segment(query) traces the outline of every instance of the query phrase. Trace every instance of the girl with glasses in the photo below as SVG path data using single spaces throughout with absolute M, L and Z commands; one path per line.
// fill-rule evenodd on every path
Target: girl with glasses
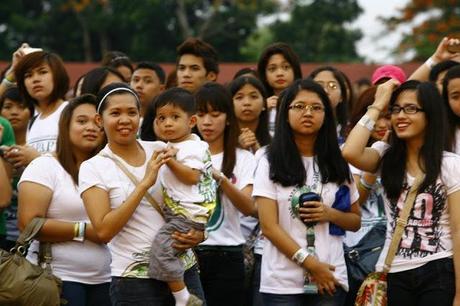
M 343 305 L 348 288 L 347 275 L 343 251 L 343 230 L 357 231 L 360 225 L 360 213 L 358 201 L 358 193 L 352 179 L 348 165 L 341 155 L 338 143 L 332 108 L 327 94 L 320 85 L 309 79 L 296 81 L 281 94 L 275 137 L 260 160 L 256 171 L 253 195 L 256 199 L 261 227 L 266 239 L 263 252 L 262 261 L 260 290 L 264 305 Z M 317 292 L 310 286 L 307 295 L 304 285 L 312 279 Z M 300 200 L 313 192 L 320 200 Z M 304 222 L 317 224 L 306 226 Z
M 396 80 L 391 79 L 378 87 L 374 102 L 351 132 L 342 150 L 342 154 L 353 166 L 369 172 L 379 171 L 386 196 L 385 205 L 387 220 L 387 228 L 386 241 L 375 270 L 381 270 L 396 226 L 396 219 L 399 217 L 409 191 L 418 177 L 421 181 L 415 200 L 388 275 L 388 305 L 460 305 L 460 297 L 456 293 L 460 287 L 460 283 L 456 280 L 460 272 L 460 256 L 459 231 L 460 210 L 457 204 L 460 199 L 460 157 L 444 151 L 446 131 L 446 121 L 445 112 L 439 93 L 434 84 L 426 82 L 410 81 L 403 83 L 400 87 Z M 389 105 L 392 128 L 394 132 L 389 144 L 377 141 L 369 149 L 366 146 L 374 124 L 381 113 Z

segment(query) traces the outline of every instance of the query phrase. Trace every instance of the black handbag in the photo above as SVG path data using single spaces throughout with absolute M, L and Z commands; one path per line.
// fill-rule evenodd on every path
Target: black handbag
M 356 280 L 363 281 L 370 273 L 375 271 L 375 266 L 377 262 L 384 245 L 386 232 L 386 224 L 382 223 L 378 223 L 372 227 L 372 229 L 362 237 L 358 244 L 352 247 L 344 246 L 345 258 L 348 274 Z

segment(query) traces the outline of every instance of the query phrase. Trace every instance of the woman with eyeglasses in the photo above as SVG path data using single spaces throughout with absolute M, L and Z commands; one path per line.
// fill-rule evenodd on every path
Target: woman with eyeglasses
M 347 79 L 346 75 L 341 71 L 331 66 L 324 66 L 318 68 L 310 73 L 310 77 L 324 88 L 329 97 L 335 120 L 340 144 L 344 142 L 345 128 L 348 123 L 348 108 L 351 103 L 351 99 L 353 96 L 352 87 L 347 85 L 350 83 Z
M 374 172 L 379 171 L 386 196 L 385 205 L 387 220 L 387 232 L 385 245 L 375 269 L 382 270 L 394 230 L 409 191 L 417 178 L 421 181 L 414 203 L 388 274 L 388 305 L 460 305 L 460 265 L 459 223 L 460 219 L 460 157 L 444 151 L 446 134 L 446 120 L 445 111 L 439 93 L 434 84 L 426 82 L 410 81 L 400 84 L 392 79 L 378 87 L 374 102 L 351 132 L 342 150 L 343 156 L 353 165 L 365 171 Z M 388 144 L 381 142 L 374 143 L 371 148 L 366 148 L 373 126 L 381 113 L 388 105 L 391 116 L 391 124 L 394 132 Z
M 296 81 L 281 94 L 275 135 L 265 154 L 261 157 L 256 172 L 253 194 L 256 198 L 262 231 L 267 239 L 264 246 L 262 261 L 260 290 L 264 305 L 291 305 L 295 306 L 310 305 L 343 305 L 348 288 L 347 273 L 343 251 L 343 236 L 345 230 L 356 231 L 360 225 L 360 211 L 358 201 L 359 196 L 347 163 L 342 157 L 338 143 L 332 108 L 328 96 L 321 86 L 310 79 Z

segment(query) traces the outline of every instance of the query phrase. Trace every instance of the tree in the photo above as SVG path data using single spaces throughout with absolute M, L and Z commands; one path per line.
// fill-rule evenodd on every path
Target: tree
M 383 19 L 389 31 L 393 31 L 399 27 L 409 25 L 411 29 L 410 33 L 405 33 L 398 47 L 395 51 L 396 54 L 403 54 L 413 50 L 414 53 L 413 60 L 424 60 L 432 54 L 438 44 L 444 36 L 455 37 L 460 37 L 460 3 L 456 0 L 412 0 L 403 8 L 399 11 L 399 15 Z
M 278 0 L 174 0 L 168 1 L 156 0 L 23 0 L 22 1 L 0 2 L 0 58 L 9 60 L 13 51 L 24 41 L 35 47 L 40 47 L 60 54 L 65 60 L 76 61 L 80 60 L 91 61 L 98 61 L 106 50 L 118 50 L 126 53 L 135 60 L 174 61 L 176 48 L 186 37 L 197 36 L 211 43 L 219 51 L 220 59 L 224 61 L 239 61 L 244 58 L 239 51 L 247 39 L 257 28 L 256 22 L 259 15 L 272 13 L 278 5 Z
M 339 1 L 327 0 L 304 1 L 298 0 L 293 2 L 290 18 L 286 21 L 277 20 L 271 27 L 275 41 L 283 41 L 291 45 L 303 61 L 316 62 L 334 62 L 357 61 L 359 57 L 356 51 L 355 44 L 362 36 L 361 31 L 349 28 L 349 23 L 356 19 L 363 12 L 356 0 L 343 0 Z

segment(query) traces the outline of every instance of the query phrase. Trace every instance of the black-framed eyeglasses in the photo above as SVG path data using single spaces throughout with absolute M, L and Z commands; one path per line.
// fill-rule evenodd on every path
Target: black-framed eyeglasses
M 296 112 L 310 111 L 312 113 L 320 113 L 324 111 L 324 107 L 322 105 L 318 104 L 310 104 L 296 103 L 294 104 L 289 106 L 288 108 L 291 109 Z
M 406 105 L 402 107 L 398 105 L 394 105 L 390 107 L 389 112 L 392 115 L 396 115 L 400 113 L 402 109 L 405 114 L 415 114 L 419 112 L 423 112 L 425 110 L 422 108 L 420 108 L 415 105 L 409 104 L 411 105 Z

